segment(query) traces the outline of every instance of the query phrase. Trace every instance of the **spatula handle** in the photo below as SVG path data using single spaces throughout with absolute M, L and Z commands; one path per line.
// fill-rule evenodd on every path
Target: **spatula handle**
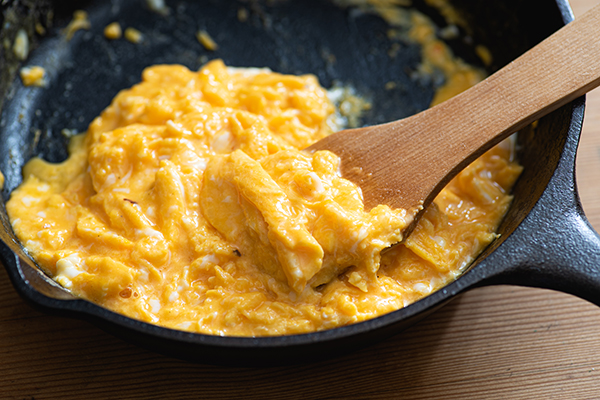
M 491 147 L 521 128 L 587 92 L 600 84 L 600 5 L 567 25 L 526 53 L 479 84 L 437 106 L 408 118 L 382 125 L 341 132 L 316 143 L 310 149 L 329 149 L 342 157 L 342 175 L 360 185 L 363 192 L 366 208 L 382 203 L 395 207 L 413 209 L 421 204 L 426 206 L 455 175 Z
M 508 136 L 534 121 L 600 85 L 600 4 L 566 26 L 476 86 L 436 107 L 417 115 L 422 129 L 411 138 L 410 146 L 414 147 L 414 159 L 403 161 L 404 165 L 427 159 L 427 168 L 414 181 L 424 183 L 422 189 L 412 188 L 422 192 L 419 196 L 433 198 L 452 177 L 484 152 Z

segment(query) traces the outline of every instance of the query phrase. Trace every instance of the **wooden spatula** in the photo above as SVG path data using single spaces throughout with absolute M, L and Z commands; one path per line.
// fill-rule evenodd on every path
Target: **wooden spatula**
M 307 151 L 329 150 L 341 157 L 341 175 L 357 184 L 362 188 L 366 210 L 380 204 L 409 210 L 416 217 L 404 233 L 408 234 L 420 216 L 420 211 L 429 204 L 450 179 L 488 149 L 521 128 L 600 85 L 600 4 L 576 20 L 570 23 L 508 65 L 474 87 L 439 105 L 408 118 L 385 124 L 338 132 L 310 146 Z

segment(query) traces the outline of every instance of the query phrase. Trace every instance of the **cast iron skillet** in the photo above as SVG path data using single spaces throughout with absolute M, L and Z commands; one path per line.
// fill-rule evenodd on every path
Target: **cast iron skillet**
M 418 47 L 402 43 L 397 57 L 388 57 L 391 43 L 386 34 L 388 26 L 378 17 L 340 8 L 322 0 L 302 0 L 271 3 L 207 1 L 169 3 L 171 14 L 163 18 L 145 8 L 142 2 L 124 1 L 56 3 L 54 25 L 25 63 L 45 66 L 49 75 L 48 88 L 24 88 L 19 79 L 8 79 L 0 121 L 0 168 L 7 178 L 2 194 L 4 202 L 21 180 L 21 168 L 28 159 L 38 155 L 55 162 L 66 158 L 64 128 L 82 132 L 119 90 L 138 82 L 143 67 L 158 63 L 182 63 L 195 70 L 209 58 L 223 58 L 227 64 L 237 66 L 266 66 L 285 73 L 315 73 L 326 88 L 336 82 L 353 83 L 361 94 L 371 97 L 375 105 L 364 121 L 367 125 L 404 117 L 426 108 L 438 83 L 437 79 L 410 78 L 420 59 Z M 17 291 L 26 300 L 41 311 L 86 319 L 118 336 L 152 350 L 196 361 L 232 364 L 274 364 L 313 360 L 353 350 L 387 337 L 420 320 L 459 293 L 472 287 L 495 284 L 513 284 L 549 288 L 571 293 L 600 305 L 600 241 L 583 214 L 576 190 L 574 172 L 575 156 L 584 113 L 583 97 L 540 120 L 537 128 L 525 128 L 519 135 L 519 157 L 525 169 L 514 190 L 515 200 L 499 230 L 502 236 L 491 245 L 459 279 L 435 293 L 403 309 L 366 322 L 317 333 L 265 338 L 237 338 L 194 334 L 162 328 L 127 318 L 72 296 L 39 271 L 14 238 L 3 204 L 0 215 L 3 226 L 0 256 Z M 461 38 L 451 41 L 452 48 L 468 61 L 477 64 L 473 46 L 486 45 L 494 56 L 488 72 L 493 72 L 573 18 L 566 0 L 455 1 L 467 24 L 461 28 Z M 136 46 L 124 40 L 109 42 L 102 35 L 103 27 L 115 20 L 144 32 L 145 40 Z M 68 22 L 75 7 L 84 7 L 89 13 L 93 30 L 78 32 L 70 42 L 65 41 L 58 30 Z M 206 52 L 193 36 L 198 29 L 207 29 L 221 46 L 215 53 Z M 444 21 L 436 11 L 416 0 L 415 5 L 444 27 Z M 250 10 L 248 21 L 240 22 L 236 14 L 241 6 Z M 396 81 L 396 89 L 384 90 L 387 81 Z

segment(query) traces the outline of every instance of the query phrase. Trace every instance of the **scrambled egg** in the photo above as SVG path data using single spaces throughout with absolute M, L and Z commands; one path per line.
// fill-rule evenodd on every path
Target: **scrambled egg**
M 455 278 L 474 257 L 497 236 L 494 232 L 511 201 L 510 189 L 522 169 L 515 163 L 511 140 L 501 143 L 459 174 L 437 198 L 412 234 L 402 245 L 390 246 L 400 241 L 406 213 L 383 205 L 364 211 L 360 188 L 338 175 L 339 157 L 327 151 L 308 154 L 300 150 L 332 132 L 335 108 L 314 76 L 290 76 L 259 69 L 233 69 L 216 60 L 194 73 L 182 66 L 156 65 L 145 70 L 140 84 L 119 93 L 108 108 L 91 123 L 87 134 L 74 137 L 70 145 L 70 158 L 60 165 L 33 158 L 24 169 L 24 182 L 13 194 L 6 206 L 16 234 L 39 265 L 59 283 L 77 295 L 132 318 L 173 328 L 218 335 L 249 336 L 293 334 L 327 329 L 368 319 L 400 308 L 440 288 Z
M 62 31 L 65 35 L 67 40 L 71 40 L 77 31 L 82 30 L 88 30 L 91 28 L 91 24 L 88 18 L 87 12 L 82 10 L 76 10 L 73 15 L 73 18 L 67 27 Z
M 21 68 L 20 72 L 20 76 L 24 86 L 35 86 L 42 87 L 46 86 L 46 82 L 45 77 L 46 73 L 45 69 L 39 66 L 32 66 L 26 67 Z
M 122 34 L 122 29 L 119 23 L 117 22 L 113 22 L 111 23 L 105 27 L 103 32 L 105 37 L 110 40 L 115 40 L 121 38 Z

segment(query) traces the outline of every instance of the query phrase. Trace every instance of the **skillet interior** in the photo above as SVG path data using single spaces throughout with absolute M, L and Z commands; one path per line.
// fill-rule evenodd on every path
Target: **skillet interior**
M 435 89 L 436 80 L 411 79 L 407 72 L 414 71 L 420 60 L 419 49 L 414 45 L 404 44 L 398 57 L 390 58 L 387 53 L 390 43 L 386 35 L 387 26 L 379 17 L 352 12 L 318 0 L 297 0 L 268 6 L 260 2 L 178 2 L 171 4 L 171 15 L 165 18 L 152 13 L 137 2 L 58 2 L 54 27 L 26 63 L 45 66 L 50 76 L 47 89 L 24 88 L 18 79 L 2 89 L 5 94 L 0 125 L 0 168 L 7 178 L 1 197 L 6 201 L 10 193 L 21 181 L 22 165 L 36 155 L 55 162 L 65 159 L 67 138 L 61 131 L 65 128 L 81 132 L 121 89 L 137 82 L 143 67 L 157 63 L 181 63 L 195 70 L 208 58 L 223 58 L 227 64 L 238 66 L 265 66 L 284 73 L 315 73 L 326 88 L 336 81 L 353 84 L 359 92 L 372 98 L 374 107 L 363 119 L 366 124 L 378 123 L 410 115 L 427 107 Z M 75 314 L 93 321 L 111 332 L 154 350 L 196 360 L 231 363 L 265 363 L 297 361 L 331 355 L 384 338 L 413 323 L 463 289 L 460 280 L 441 291 L 398 312 L 356 325 L 313 334 L 268 338 L 224 338 L 179 332 L 134 321 L 72 297 L 41 274 L 27 265 L 31 263 L 14 238 L 2 205 L 3 240 L 10 246 L 0 248 L 3 260 L 18 291 L 35 306 L 49 312 Z M 494 58 L 488 72 L 493 72 L 563 25 L 563 14 L 554 2 L 541 0 L 522 2 L 516 0 L 487 2 L 456 0 L 455 4 L 468 24 L 460 28 L 468 38 L 449 42 L 456 52 L 471 63 L 479 63 L 473 48 L 481 43 L 491 50 Z M 520 159 L 526 168 L 515 188 L 515 201 L 500 229 L 503 238 L 493 243 L 485 254 L 500 246 L 531 210 L 542 193 L 559 161 L 573 115 L 572 106 L 567 106 L 545 118 L 537 130 L 527 129 L 520 135 Z M 142 44 L 134 45 L 123 40 L 109 43 L 102 37 L 101 29 L 114 20 L 141 30 L 147 36 Z M 61 38 L 58 28 L 68 23 L 75 8 L 84 8 L 90 13 L 91 32 L 80 32 L 68 43 Z M 216 53 L 205 52 L 193 35 L 200 28 L 208 30 L 221 46 Z M 415 6 L 433 18 L 440 27 L 446 24 L 438 12 L 421 1 L 415 1 Z M 242 5 L 252 10 L 248 22 L 239 23 L 236 10 Z M 392 80 L 399 82 L 398 90 L 384 90 L 384 84 Z M 486 269 L 486 258 L 481 256 L 471 268 Z

